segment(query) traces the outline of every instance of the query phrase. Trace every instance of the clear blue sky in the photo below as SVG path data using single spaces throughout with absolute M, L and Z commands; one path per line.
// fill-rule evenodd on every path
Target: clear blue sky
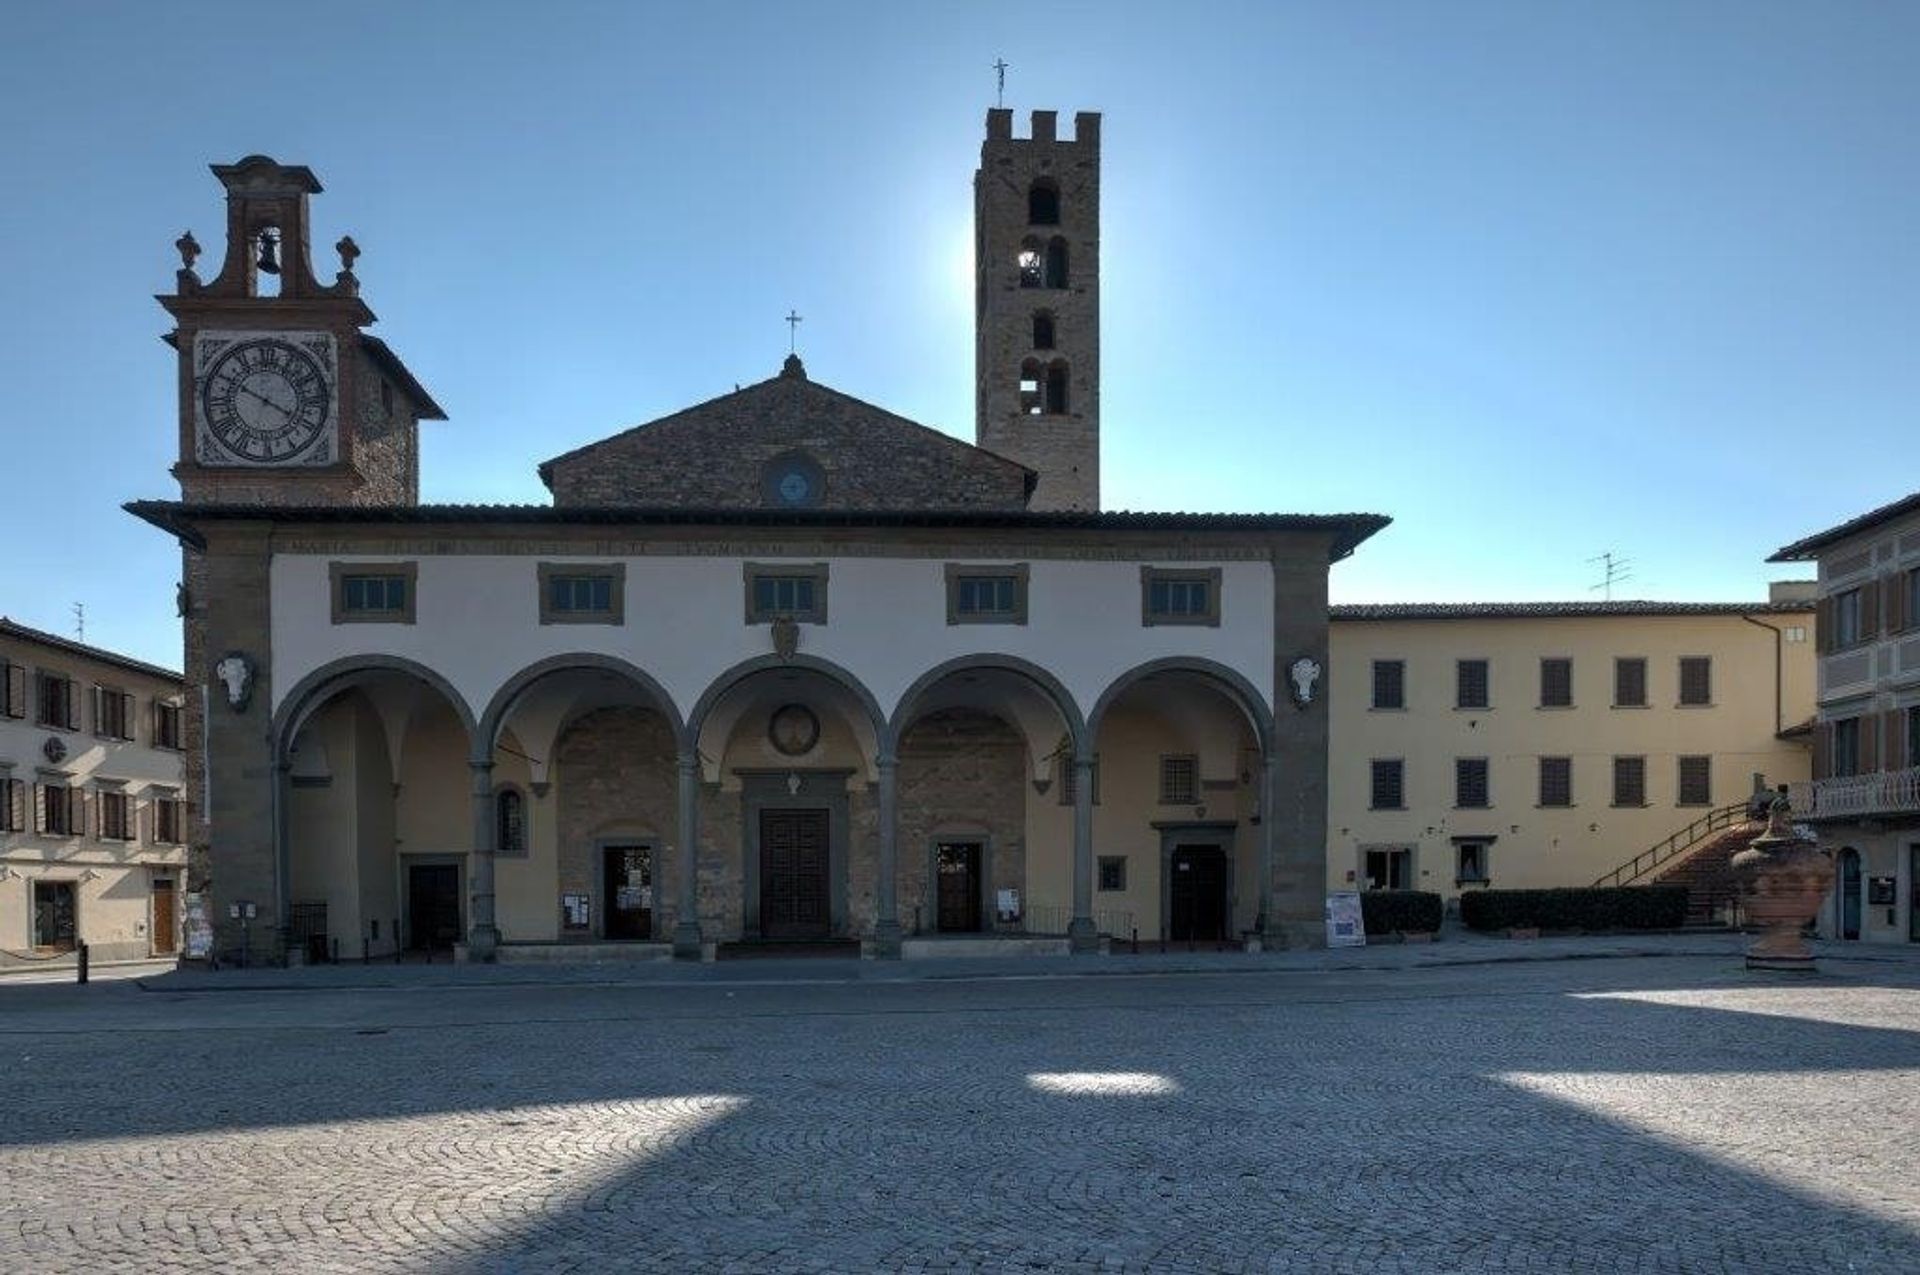
M 425 431 L 423 496 L 432 501 L 545 501 L 538 460 L 777 371 L 789 306 L 805 314 L 801 349 L 816 379 L 967 438 L 972 430 L 970 183 L 997 56 L 1010 61 L 1009 106 L 1104 111 L 1104 495 L 1109 508 L 1387 512 L 1396 524 L 1333 573 L 1337 601 L 1584 598 L 1606 548 L 1635 561 L 1624 596 L 1744 600 L 1761 595 L 1776 546 L 1920 486 L 1920 4 L 1771 2 L 1084 4 L 1043 4 L 10 4 L 0 49 L 5 475 L 0 511 L 0 613 L 64 633 L 84 601 L 88 639 L 177 666 L 176 554 L 165 537 L 118 511 L 125 498 L 174 496 L 175 372 L 154 293 L 172 288 L 173 238 L 189 226 L 217 257 L 222 193 L 205 166 L 260 151 L 317 171 L 316 241 L 353 233 L 377 327 L 452 415 Z

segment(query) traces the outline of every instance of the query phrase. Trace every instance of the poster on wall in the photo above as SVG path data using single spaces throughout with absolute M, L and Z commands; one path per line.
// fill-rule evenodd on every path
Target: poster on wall
M 1366 940 L 1360 895 L 1357 891 L 1329 892 L 1326 898 L 1325 909 L 1326 939 L 1328 947 L 1365 946 Z
M 584 893 L 565 893 L 561 897 L 562 920 L 562 929 L 575 931 L 588 929 L 590 924 L 590 911 L 589 896 Z
M 207 914 L 205 894 L 194 892 L 185 894 L 183 919 L 184 941 L 184 955 L 187 959 L 204 960 L 211 956 L 213 945 L 213 932 Z
M 998 922 L 1012 923 L 1020 921 L 1020 892 L 1016 889 L 1002 888 L 996 892 L 996 913 Z

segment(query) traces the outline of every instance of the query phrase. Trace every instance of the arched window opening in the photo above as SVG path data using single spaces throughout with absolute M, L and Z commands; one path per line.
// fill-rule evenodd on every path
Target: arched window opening
M 527 852 L 526 828 L 524 798 L 517 788 L 501 788 L 496 793 L 496 854 L 502 856 L 524 856 Z
M 1038 240 L 1028 239 L 1023 244 L 1017 258 L 1020 288 L 1039 288 L 1045 285 L 1046 278 L 1047 256 Z
M 1064 288 L 1068 286 L 1068 247 L 1064 238 L 1056 237 L 1047 244 L 1045 259 L 1045 286 L 1049 288 Z
M 1069 412 L 1068 368 L 1065 362 L 1056 361 L 1047 368 L 1045 377 L 1044 412 L 1050 415 L 1063 415 Z
M 1051 178 L 1042 178 L 1035 181 L 1029 190 L 1029 223 L 1035 225 L 1058 225 L 1060 221 L 1060 196 L 1057 184 Z
M 1037 360 L 1029 359 L 1022 363 L 1019 384 L 1019 409 L 1022 415 L 1040 415 L 1043 409 L 1042 372 L 1041 366 Z
M 1053 315 L 1043 311 L 1033 315 L 1033 328 L 1032 345 L 1034 349 L 1047 350 L 1055 349 L 1055 320 Z
M 283 257 L 284 242 L 277 226 L 269 224 L 257 228 L 253 233 L 253 242 L 249 249 L 253 255 L 252 284 L 254 296 L 260 298 L 277 298 L 282 295 L 285 264 Z

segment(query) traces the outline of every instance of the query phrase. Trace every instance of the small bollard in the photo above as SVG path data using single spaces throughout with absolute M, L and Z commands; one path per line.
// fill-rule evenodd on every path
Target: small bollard
M 88 984 L 90 975 L 90 952 L 89 945 L 83 941 L 77 944 L 77 982 L 82 985 Z

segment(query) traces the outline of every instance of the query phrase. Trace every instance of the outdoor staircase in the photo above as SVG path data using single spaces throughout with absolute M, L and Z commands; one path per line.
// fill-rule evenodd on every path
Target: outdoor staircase
M 1764 824 L 1750 819 L 1748 801 L 1711 810 L 1593 883 L 1599 887 L 1651 884 L 1685 885 L 1689 891 L 1686 923 L 1690 926 L 1725 926 L 1738 895 L 1729 860 L 1764 830 Z

